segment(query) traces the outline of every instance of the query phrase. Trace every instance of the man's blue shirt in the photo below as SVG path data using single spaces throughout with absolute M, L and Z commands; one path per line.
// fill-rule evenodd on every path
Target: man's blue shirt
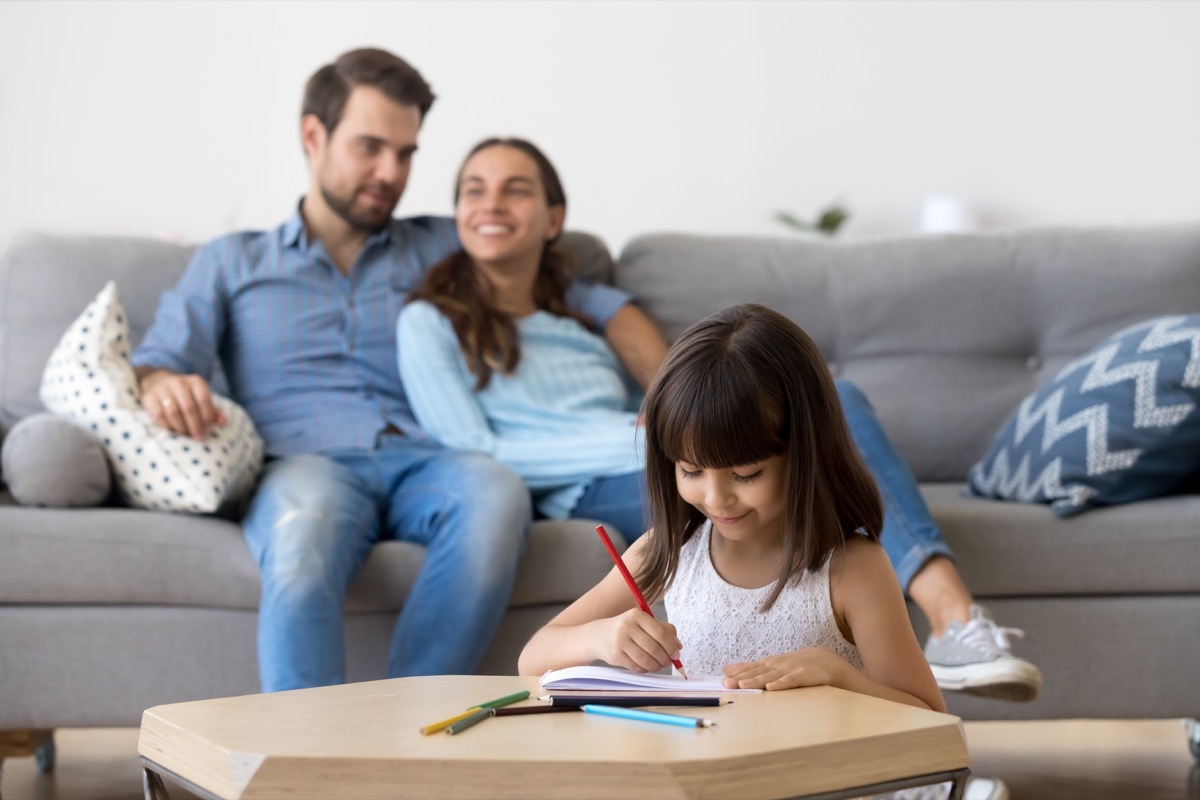
M 319 241 L 309 242 L 299 210 L 272 231 L 234 233 L 214 240 L 197 250 L 176 288 L 163 294 L 153 324 L 131 358 L 132 363 L 211 379 L 218 367 L 224 370 L 232 399 L 247 409 L 271 456 L 286 456 L 345 447 L 373 447 L 380 432 L 390 424 L 422 444 L 434 443 L 416 424 L 398 374 L 395 321 L 410 291 L 417 289 L 429 268 L 460 247 L 453 219 L 438 217 L 398 218 L 368 240 L 348 276 L 340 271 Z M 630 296 L 612 287 L 578 282 L 569 290 L 568 301 L 604 328 Z

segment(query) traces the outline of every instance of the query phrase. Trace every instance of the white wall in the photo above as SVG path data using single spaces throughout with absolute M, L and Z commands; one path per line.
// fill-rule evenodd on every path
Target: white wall
M 158 235 L 201 240 L 234 228 L 275 226 L 289 212 L 307 182 L 296 130 L 301 85 L 311 72 L 348 48 L 369 44 L 390 48 L 419 66 L 438 94 L 402 213 L 449 212 L 451 176 L 467 147 L 486 134 L 520 134 L 538 141 L 558 164 L 572 200 L 569 225 L 601 234 L 616 252 L 635 234 L 655 230 L 787 235 L 772 216 L 781 208 L 805 215 L 838 198 L 853 210 L 848 237 L 915 232 L 923 197 L 947 193 L 965 198 L 978 209 L 986 226 L 1200 221 L 1200 3 L 1170 2 L 323 2 L 0 2 L 0 244 L 19 229 Z

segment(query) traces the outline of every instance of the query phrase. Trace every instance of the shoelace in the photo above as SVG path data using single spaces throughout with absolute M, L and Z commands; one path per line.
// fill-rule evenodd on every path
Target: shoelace
M 965 624 L 956 638 L 964 645 L 993 657 L 1008 655 L 1011 645 L 1008 637 L 1023 638 L 1024 634 L 1023 629 L 1001 627 L 988 617 L 984 616 L 975 616 L 969 622 Z

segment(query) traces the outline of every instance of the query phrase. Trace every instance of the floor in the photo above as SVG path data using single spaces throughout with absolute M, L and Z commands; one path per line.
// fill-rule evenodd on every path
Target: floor
M 1200 800 L 1200 768 L 1194 768 L 1180 720 L 1129 721 L 976 722 L 965 725 L 974 760 L 974 773 L 1002 777 L 1008 784 L 1012 800 Z M 34 758 L 6 759 L 0 786 L 3 800 L 141 800 L 141 771 L 136 756 L 137 731 L 132 729 L 100 729 L 57 731 L 58 762 L 54 777 L 38 776 Z M 168 783 L 171 800 L 195 800 L 193 795 Z

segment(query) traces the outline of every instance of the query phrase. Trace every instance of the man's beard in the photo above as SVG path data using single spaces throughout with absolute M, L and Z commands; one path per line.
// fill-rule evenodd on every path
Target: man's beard
M 355 211 L 353 202 L 354 196 L 347 198 L 337 196 L 329 189 L 323 186 L 320 189 L 323 198 L 330 209 L 356 230 L 373 233 L 383 228 L 391 217 L 395 204 L 386 210 L 376 214 L 369 215 Z

